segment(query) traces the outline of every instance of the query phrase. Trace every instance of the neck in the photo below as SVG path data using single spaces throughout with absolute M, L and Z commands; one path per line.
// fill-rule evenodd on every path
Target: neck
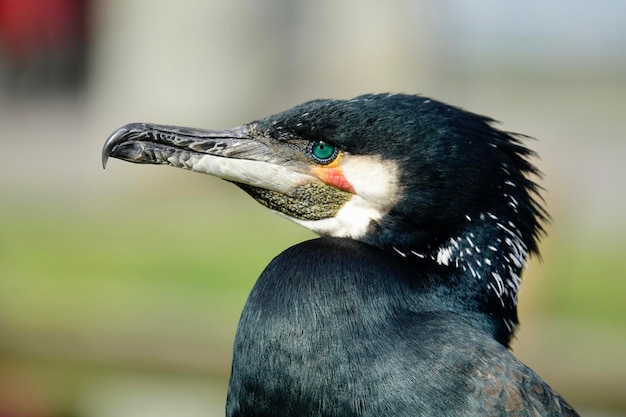
M 526 265 L 526 258 L 529 250 L 517 225 L 505 217 L 486 212 L 474 218 L 466 215 L 466 222 L 460 233 L 437 246 L 421 252 L 394 248 L 401 257 L 409 259 L 413 258 L 431 264 L 439 273 L 432 275 L 433 279 L 446 281 L 453 291 L 462 295 L 468 309 L 482 316 L 487 315 L 490 319 L 491 327 L 490 331 L 499 342 L 507 346 L 518 323 L 517 312 L 517 302 L 522 270 Z M 442 285 L 442 282 L 433 282 L 429 284 L 434 288 Z
M 432 387 L 432 380 L 439 381 L 452 370 L 445 369 L 438 375 L 439 364 L 433 364 L 435 354 L 451 337 L 466 341 L 475 338 L 491 338 L 493 328 L 488 317 L 466 302 L 467 298 L 440 271 L 462 270 L 424 259 L 401 259 L 396 254 L 351 239 L 323 238 L 301 243 L 286 250 L 272 261 L 258 279 L 244 307 L 235 340 L 232 371 L 227 406 L 227 416 L 311 415 L 311 410 L 326 410 L 315 415 L 341 415 L 355 406 L 354 398 L 359 398 L 366 410 L 378 410 L 362 414 L 385 415 L 378 407 L 381 399 L 396 395 L 388 389 L 392 381 L 408 381 L 424 389 L 424 396 L 444 396 L 453 388 L 447 385 L 441 390 Z M 396 361 L 398 353 L 414 358 L 413 369 L 407 368 L 402 360 Z M 444 410 L 436 410 L 426 414 L 441 415 Z

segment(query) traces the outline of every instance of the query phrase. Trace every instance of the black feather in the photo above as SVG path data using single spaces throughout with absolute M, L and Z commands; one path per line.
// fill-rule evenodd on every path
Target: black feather
M 236 339 L 227 407 L 229 417 L 298 416 L 576 416 L 570 407 L 528 368 L 517 360 L 485 330 L 480 315 L 464 306 L 449 285 L 433 286 L 429 273 L 399 262 L 393 254 L 350 239 L 325 238 L 305 242 L 287 250 L 272 261 L 260 277 L 252 291 L 242 315 Z

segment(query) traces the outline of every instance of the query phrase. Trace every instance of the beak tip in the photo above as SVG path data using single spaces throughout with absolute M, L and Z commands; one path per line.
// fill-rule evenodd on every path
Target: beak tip
M 106 169 L 107 163 L 109 158 L 113 153 L 119 144 L 123 143 L 127 138 L 128 133 L 136 126 L 134 125 L 127 125 L 117 129 L 112 133 L 106 141 L 103 147 L 102 154 L 102 163 L 103 169 Z

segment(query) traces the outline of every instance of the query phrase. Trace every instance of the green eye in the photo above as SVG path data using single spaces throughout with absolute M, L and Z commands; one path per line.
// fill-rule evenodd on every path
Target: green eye
M 308 147 L 308 152 L 313 158 L 317 162 L 321 164 L 328 164 L 332 162 L 337 156 L 339 151 L 336 147 L 328 143 L 321 141 L 311 141 Z

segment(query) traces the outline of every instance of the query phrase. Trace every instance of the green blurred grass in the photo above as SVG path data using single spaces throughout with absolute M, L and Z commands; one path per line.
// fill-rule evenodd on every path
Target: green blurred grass
M 254 216 L 255 202 L 245 197 L 210 203 L 209 197 L 195 200 L 188 197 L 180 202 L 148 194 L 147 198 L 128 196 L 106 203 L 66 199 L 58 201 L 14 201 L 2 205 L 0 227 L 0 330 L 6 336 L 0 338 L 0 348 L 12 350 L 30 350 L 29 354 L 45 355 L 49 353 L 81 356 L 80 346 L 91 346 L 95 339 L 100 349 L 85 355 L 94 359 L 107 354 L 106 345 L 116 340 L 133 341 L 138 347 L 135 357 L 141 355 L 141 346 L 158 345 L 145 353 L 148 357 L 163 348 L 163 356 L 178 356 L 158 343 L 184 348 L 186 342 L 198 344 L 198 351 L 207 346 L 219 346 L 224 356 L 213 361 L 222 373 L 229 369 L 229 347 L 243 303 L 256 278 L 268 262 L 283 249 L 312 235 L 297 227 L 277 226 L 285 221 L 259 207 Z M 124 346 L 113 347 L 113 351 L 124 351 Z
M 554 242 L 553 245 L 558 245 L 558 250 L 549 250 L 548 254 L 554 258 L 541 273 L 541 284 L 545 293 L 541 298 L 541 309 L 544 314 L 558 318 L 581 322 L 611 324 L 622 326 L 626 325 L 626 304 L 623 299 L 626 292 L 626 259 L 623 254 L 624 247 L 610 240 L 597 237 L 593 241 L 579 240 Z

